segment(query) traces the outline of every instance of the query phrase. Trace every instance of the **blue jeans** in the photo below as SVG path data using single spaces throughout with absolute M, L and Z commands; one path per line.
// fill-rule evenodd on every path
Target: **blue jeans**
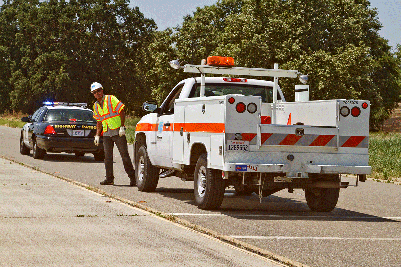
M 127 142 L 125 134 L 124 136 L 114 135 L 116 136 L 103 136 L 103 141 L 105 157 L 104 164 L 105 162 L 106 176 L 106 180 L 110 181 L 114 181 L 113 166 L 113 154 L 114 142 L 117 147 L 122 158 L 123 163 L 125 171 L 128 175 L 131 181 L 135 181 L 135 173 L 131 159 L 129 155 Z

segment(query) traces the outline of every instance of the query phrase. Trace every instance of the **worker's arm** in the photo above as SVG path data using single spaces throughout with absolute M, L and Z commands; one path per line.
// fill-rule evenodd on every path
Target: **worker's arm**
M 103 126 L 102 128 L 102 122 L 101 121 L 97 121 L 96 135 L 99 136 L 100 136 L 100 135 L 102 131 Z
M 121 122 L 121 126 L 125 126 L 125 111 L 123 108 L 120 113 Z

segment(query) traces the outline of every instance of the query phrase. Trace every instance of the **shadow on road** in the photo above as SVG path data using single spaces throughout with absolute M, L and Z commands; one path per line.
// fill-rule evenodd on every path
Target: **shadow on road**
M 199 209 L 199 214 L 209 214 L 216 215 L 220 214 L 238 219 L 255 220 L 292 220 L 315 221 L 352 221 L 375 222 L 389 222 L 400 223 L 400 221 L 392 219 L 340 208 L 336 208 L 331 212 L 315 212 L 311 211 L 305 202 L 294 199 L 281 197 L 276 195 L 272 195 L 262 198 L 261 203 L 258 195 L 254 194 L 249 196 L 240 196 L 236 195 L 234 190 L 226 190 L 225 197 L 221 206 L 218 210 L 207 211 Z M 182 201 L 191 206 L 196 206 L 193 195 L 193 189 L 165 188 L 157 188 L 155 193 L 161 194 L 165 197 L 172 198 Z
M 42 160 L 44 161 L 57 162 L 72 162 L 91 163 L 101 163 L 104 161 L 95 161 L 93 156 L 92 156 L 88 153 L 87 155 L 78 157 L 73 154 L 61 153 L 60 154 L 56 153 L 47 153 Z

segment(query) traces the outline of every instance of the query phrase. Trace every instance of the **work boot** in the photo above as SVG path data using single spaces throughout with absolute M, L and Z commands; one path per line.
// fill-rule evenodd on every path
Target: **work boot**
M 106 178 L 104 181 L 100 182 L 101 185 L 114 185 L 114 181 Z

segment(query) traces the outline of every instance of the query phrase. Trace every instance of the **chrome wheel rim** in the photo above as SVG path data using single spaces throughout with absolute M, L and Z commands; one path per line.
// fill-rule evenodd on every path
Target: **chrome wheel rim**
M 145 165 L 144 161 L 144 157 L 142 156 L 141 156 L 138 161 L 138 181 L 143 181 L 144 177 L 144 165 Z
M 206 188 L 206 168 L 205 166 L 201 166 L 199 169 L 198 174 L 197 185 L 197 189 L 199 197 L 203 198 L 205 196 Z

